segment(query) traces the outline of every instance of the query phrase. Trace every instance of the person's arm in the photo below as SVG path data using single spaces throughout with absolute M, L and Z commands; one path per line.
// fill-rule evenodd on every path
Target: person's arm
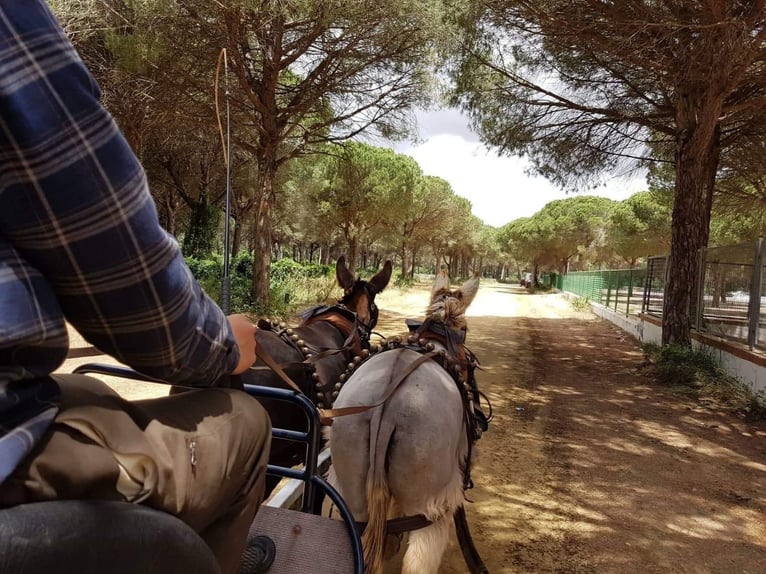
M 161 229 L 142 167 L 100 100 L 100 90 L 42 0 L 0 3 L 0 37 L 6 57 L 0 61 L 0 195 L 0 233 L 13 244 L 14 248 L 50 282 L 67 320 L 92 344 L 143 373 L 172 382 L 209 386 L 222 376 L 239 370 L 240 354 L 231 327 L 221 310 L 200 288 L 184 262 L 176 241 Z

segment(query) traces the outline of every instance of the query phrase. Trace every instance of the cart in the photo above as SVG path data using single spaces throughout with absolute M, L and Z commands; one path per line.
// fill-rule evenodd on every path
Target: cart
M 26 504 L 0 510 L 0 572 L 26 574 L 101 574 L 217 574 L 220 570 L 211 552 L 199 536 L 188 526 L 170 514 L 138 505 L 109 501 L 61 501 Z M 250 530 L 250 536 L 267 535 L 275 542 L 277 556 L 269 574 L 364 574 L 362 546 L 357 526 L 350 511 L 338 493 L 319 473 L 320 424 L 317 409 L 306 396 L 290 390 L 245 385 L 245 392 L 257 398 L 268 398 L 292 402 L 303 410 L 309 423 L 306 432 L 274 428 L 271 436 L 305 443 L 307 464 L 301 469 L 268 465 L 267 473 L 303 483 L 299 508 L 293 508 L 295 496 L 276 496 L 260 508 Z M 92 373 L 143 381 L 152 380 L 128 368 L 98 363 L 88 363 L 75 369 L 75 373 Z M 341 521 L 312 513 L 319 495 L 326 495 L 338 510 Z

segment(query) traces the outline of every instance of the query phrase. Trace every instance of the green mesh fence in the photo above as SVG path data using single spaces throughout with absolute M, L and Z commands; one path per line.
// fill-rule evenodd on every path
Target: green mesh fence
M 557 286 L 561 291 L 569 292 L 627 315 L 641 313 L 644 292 L 643 288 L 646 275 L 646 268 L 635 268 L 637 269 L 607 270 L 580 272 L 572 272 L 558 277 Z

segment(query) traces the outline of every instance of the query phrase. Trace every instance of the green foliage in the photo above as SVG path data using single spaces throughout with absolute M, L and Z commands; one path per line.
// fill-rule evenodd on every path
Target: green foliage
M 190 256 L 185 257 L 186 262 L 196 279 L 203 285 L 211 281 L 220 281 L 222 274 L 222 257 L 219 255 L 209 259 L 200 259 Z
M 536 268 L 540 266 L 565 271 L 571 260 L 575 257 L 594 252 L 605 240 L 604 232 L 609 215 L 616 203 L 606 198 L 587 196 L 578 196 L 550 202 L 531 217 L 520 218 L 507 224 L 497 232 L 496 237 L 501 250 L 523 265 Z
M 644 344 L 643 349 L 644 355 L 649 363 L 653 364 L 655 378 L 661 384 L 683 394 L 696 396 L 701 402 L 712 403 L 727 409 L 743 414 L 750 420 L 766 420 L 766 397 L 763 392 L 754 393 L 750 387 L 725 373 L 718 363 L 710 354 L 687 345 L 674 344 L 662 347 L 652 344 Z
M 184 254 L 191 257 L 200 258 L 204 258 L 208 256 L 212 253 L 217 235 L 217 229 L 220 217 L 220 210 L 216 207 L 206 203 L 196 203 L 192 208 L 191 219 L 187 230 L 184 236 L 183 247 Z
M 251 253 L 242 250 L 230 262 L 229 276 L 231 312 L 245 312 L 253 310 L 250 292 L 252 280 L 253 257 Z M 192 273 L 205 291 L 210 297 L 220 304 L 222 299 L 223 256 L 218 253 L 207 259 L 199 259 L 192 257 L 186 257 L 185 260 Z
M 715 361 L 710 355 L 686 345 L 668 345 L 649 351 L 656 357 L 655 374 L 658 381 L 662 384 L 670 386 L 692 386 L 701 382 L 703 376 L 714 376 L 721 373 Z
M 334 272 L 334 266 L 317 264 L 301 264 L 290 258 L 284 258 L 271 265 L 271 280 L 274 282 L 288 282 L 291 280 L 309 278 L 332 277 Z
M 753 199 L 750 205 L 720 205 L 714 211 L 710 228 L 710 246 L 732 245 L 746 242 L 750 242 L 766 235 L 766 213 L 763 198 Z
M 589 298 L 580 296 L 571 301 L 571 304 L 574 309 L 578 311 L 587 311 L 591 309 L 591 303 Z
M 670 247 L 671 221 L 671 209 L 658 193 L 648 191 L 634 194 L 629 198 L 617 204 L 611 214 L 608 231 L 609 243 L 618 255 L 623 258 L 632 265 L 641 257 L 666 253 Z
M 407 274 L 403 275 L 400 273 L 396 273 L 394 278 L 393 285 L 398 288 L 409 288 L 415 285 L 415 277 Z
M 372 240 L 374 229 L 384 227 L 388 221 L 397 221 L 413 207 L 414 197 L 421 185 L 422 174 L 417 162 L 410 157 L 389 149 L 352 141 L 339 146 L 328 147 L 328 152 L 332 154 L 322 166 L 324 172 L 320 178 L 325 184 L 308 186 L 309 199 L 314 204 L 314 216 L 319 215 L 323 226 L 334 229 L 343 237 L 347 245 L 347 256 L 351 267 L 355 266 L 359 246 Z M 396 225 L 397 231 L 401 232 L 401 225 Z
M 267 309 L 255 309 L 259 312 L 280 315 L 284 315 L 295 309 L 325 302 L 331 295 L 335 288 L 334 267 L 326 265 L 314 264 L 303 265 L 289 258 L 284 258 L 271 265 L 270 282 L 270 293 L 271 307 Z

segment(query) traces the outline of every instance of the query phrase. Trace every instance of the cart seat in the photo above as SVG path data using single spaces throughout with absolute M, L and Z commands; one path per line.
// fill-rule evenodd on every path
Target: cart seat
M 63 573 L 86 574 L 219 574 L 220 570 L 212 553 L 202 539 L 186 524 L 172 515 L 142 506 L 121 502 L 72 500 L 31 503 L 0 510 L 0 573 L 43 574 Z

